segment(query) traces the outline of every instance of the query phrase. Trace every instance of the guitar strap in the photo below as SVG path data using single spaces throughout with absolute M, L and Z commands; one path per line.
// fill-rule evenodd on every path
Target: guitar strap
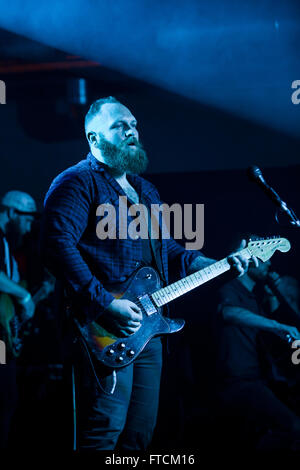
M 3 237 L 4 251 L 4 260 L 6 268 L 6 272 L 7 276 L 11 279 L 11 270 L 12 272 L 11 266 L 11 262 L 10 251 L 8 243 L 5 237 Z
M 4 253 L 4 261 L 6 269 L 6 273 L 8 277 L 12 280 L 17 283 L 20 282 L 20 278 L 16 260 L 15 259 L 11 253 L 8 242 L 7 241 L 5 237 L 3 237 Z

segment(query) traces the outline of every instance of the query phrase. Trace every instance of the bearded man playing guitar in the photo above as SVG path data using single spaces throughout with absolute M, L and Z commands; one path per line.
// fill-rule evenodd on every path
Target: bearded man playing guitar
M 104 344 L 112 345 L 104 355 L 108 360 L 116 358 L 115 364 L 117 372 L 103 368 L 97 375 L 85 342 L 77 341 L 79 351 L 75 360 L 75 379 L 79 426 L 79 449 L 98 450 L 102 449 L 145 450 L 150 443 L 156 421 L 162 360 L 161 340 L 159 336 L 150 338 L 134 361 L 130 359 L 136 352 L 131 348 L 124 354 L 126 339 L 134 338 L 142 328 L 143 319 L 141 303 L 112 294 L 126 290 L 120 285 L 130 281 L 134 272 L 143 267 L 154 267 L 162 285 L 167 285 L 169 270 L 185 276 L 213 263 L 199 252 L 186 250 L 172 239 L 115 238 L 102 240 L 96 236 L 96 227 L 98 222 L 97 207 L 102 204 L 118 205 L 119 196 L 126 196 L 129 202 L 135 204 L 141 202 L 148 207 L 152 204 L 161 204 L 157 191 L 153 185 L 138 175 L 147 169 L 147 156 L 139 140 L 137 121 L 129 109 L 112 97 L 98 100 L 92 104 L 85 118 L 85 129 L 90 151 L 86 159 L 66 170 L 54 180 L 46 196 L 43 244 L 44 258 L 48 268 L 58 278 L 62 280 L 68 298 L 70 317 L 76 319 L 79 329 L 96 321 L 114 334 L 104 338 Z M 249 260 L 240 254 L 227 260 L 236 272 L 242 274 L 247 270 Z M 142 271 L 145 279 L 151 278 L 153 271 Z M 173 323 L 160 320 L 170 330 Z M 124 338 L 124 343 L 120 339 L 115 348 L 112 343 L 117 338 Z M 119 367 L 121 362 L 126 360 L 130 363 L 125 367 Z M 116 222 L 116 233 L 120 230 L 118 216 Z M 175 331 L 183 327 L 176 325 Z
M 17 264 L 12 254 L 12 250 L 20 244 L 24 235 L 30 231 L 36 209 L 36 205 L 33 199 L 29 194 L 19 191 L 10 191 L 3 196 L 1 201 L 0 214 L 0 338 L 6 346 L 6 363 L 0 365 L 0 448 L 5 448 L 7 444 L 11 421 L 16 405 L 16 365 L 15 358 L 17 354 L 17 343 L 18 339 L 13 332 L 17 318 L 9 318 L 9 313 L 6 308 L 7 304 L 5 300 L 9 295 L 19 307 L 19 318 L 23 321 L 30 319 L 34 313 L 35 306 L 30 293 L 26 289 L 19 285 L 19 276 Z

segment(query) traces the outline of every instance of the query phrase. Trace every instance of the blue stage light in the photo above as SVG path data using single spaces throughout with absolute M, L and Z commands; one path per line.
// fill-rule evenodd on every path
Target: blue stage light
M 88 0 L 53 0 L 49 2 L 38 0 L 10 0 L 10 2 L 0 1 L 0 26 L 65 51 L 98 61 L 104 66 L 127 74 L 208 105 L 300 138 L 300 107 L 292 103 L 292 82 L 300 79 L 299 38 L 300 5 L 298 0 L 275 1 L 271 0 L 247 0 L 243 2 L 219 0 L 204 1 L 194 0 L 166 0 L 162 2 L 158 0 Z

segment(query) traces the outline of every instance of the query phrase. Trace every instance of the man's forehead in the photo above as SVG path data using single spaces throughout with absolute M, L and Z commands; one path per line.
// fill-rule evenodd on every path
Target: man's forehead
M 114 122 L 120 120 L 133 120 L 136 118 L 132 114 L 128 108 L 120 103 L 106 103 L 102 105 L 100 112 L 98 116 L 98 123 L 102 125 L 110 125 Z

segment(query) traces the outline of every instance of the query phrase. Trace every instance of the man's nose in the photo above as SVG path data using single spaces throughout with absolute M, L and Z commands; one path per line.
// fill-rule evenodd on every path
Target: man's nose
M 125 133 L 126 138 L 133 137 L 131 136 L 137 137 L 138 131 L 133 127 L 128 127 L 128 128 L 125 132 Z
M 126 138 L 128 138 L 132 136 L 134 136 L 134 132 L 133 129 L 129 128 L 128 128 L 125 133 Z

